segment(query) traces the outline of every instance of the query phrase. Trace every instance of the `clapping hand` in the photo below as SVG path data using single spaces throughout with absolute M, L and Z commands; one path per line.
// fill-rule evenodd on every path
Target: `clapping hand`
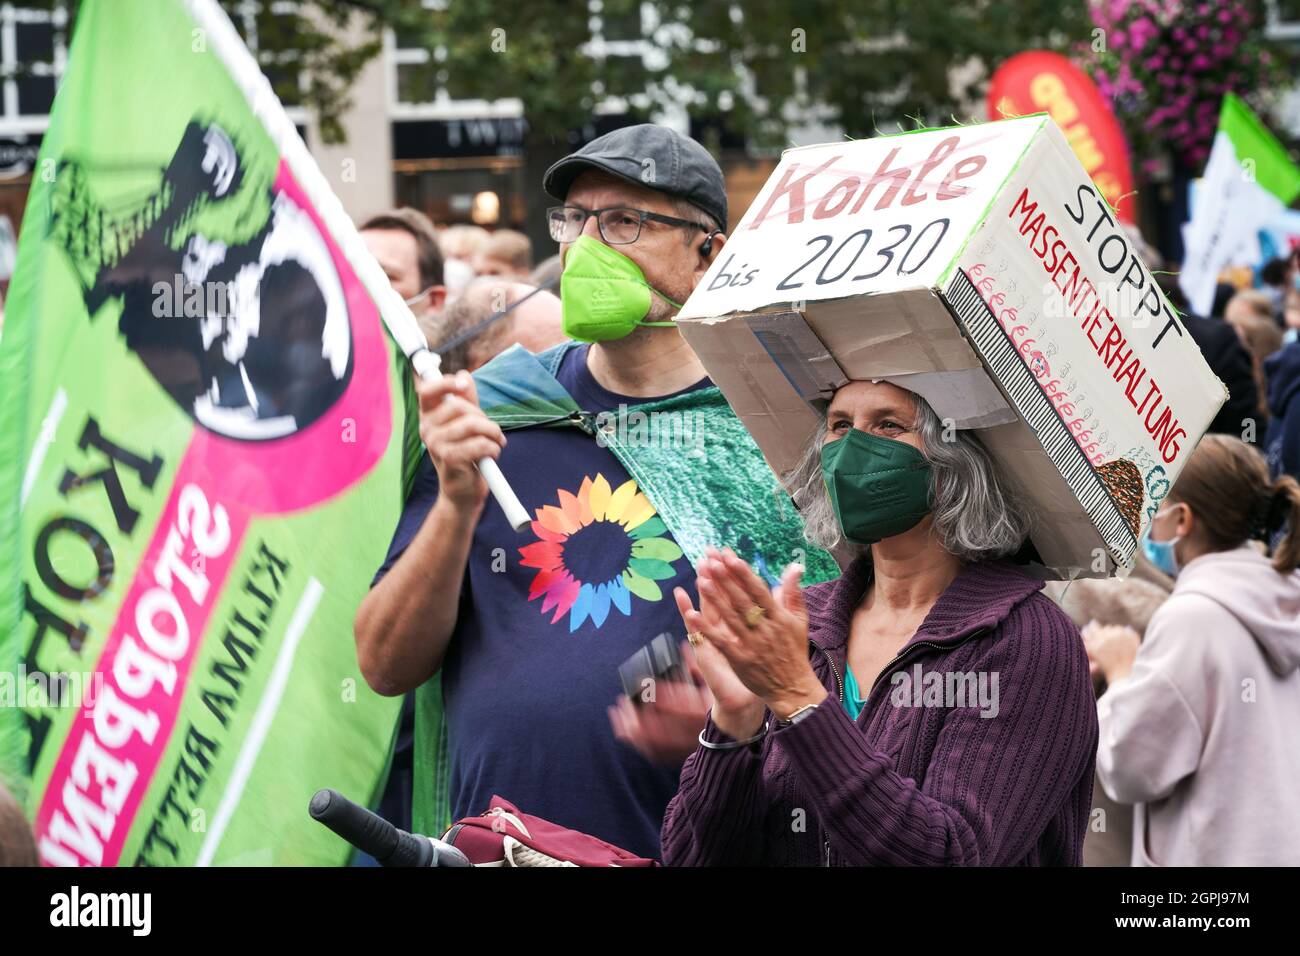
M 787 567 L 776 591 L 769 591 L 767 585 L 729 549 L 709 549 L 696 570 L 701 607 L 696 611 L 683 591 L 674 592 L 688 630 L 703 638 L 696 650 L 700 668 L 715 696 L 714 721 L 725 734 L 741 739 L 755 734 L 761 723 L 763 706 L 782 719 L 804 705 L 820 703 L 828 694 L 811 667 L 808 656 L 808 618 L 799 584 L 803 569 L 795 563 Z

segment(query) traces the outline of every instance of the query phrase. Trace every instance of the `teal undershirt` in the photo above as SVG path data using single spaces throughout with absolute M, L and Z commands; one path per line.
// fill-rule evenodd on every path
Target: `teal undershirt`
M 850 667 L 846 664 L 846 670 L 843 706 L 850 717 L 855 722 L 865 705 L 865 701 L 859 696 L 859 688 L 855 677 Z

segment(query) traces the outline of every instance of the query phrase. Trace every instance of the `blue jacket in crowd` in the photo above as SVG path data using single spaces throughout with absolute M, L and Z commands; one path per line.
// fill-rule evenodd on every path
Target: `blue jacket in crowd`
M 1300 341 L 1294 341 L 1265 360 L 1264 367 L 1268 383 L 1268 403 L 1270 420 L 1264 443 L 1264 450 L 1268 459 L 1271 473 L 1275 477 L 1280 474 L 1287 473 L 1300 479 Z

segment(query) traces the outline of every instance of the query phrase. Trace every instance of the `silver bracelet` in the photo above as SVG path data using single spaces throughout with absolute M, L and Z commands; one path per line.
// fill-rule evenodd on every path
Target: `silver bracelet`
M 733 750 L 748 746 L 761 740 L 767 734 L 771 721 L 765 721 L 762 730 L 756 735 L 744 741 L 734 741 L 730 743 L 721 743 L 711 742 L 704 739 L 704 729 L 700 732 L 698 740 L 700 745 L 710 750 Z

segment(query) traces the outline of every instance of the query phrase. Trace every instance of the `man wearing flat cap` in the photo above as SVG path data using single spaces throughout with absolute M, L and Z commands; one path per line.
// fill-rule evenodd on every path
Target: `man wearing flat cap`
M 728 543 L 759 570 L 802 559 L 813 579 L 833 573 L 833 563 L 805 543 L 798 520 L 759 453 L 675 327 L 673 318 L 725 245 L 728 210 L 722 171 L 703 146 L 667 128 L 645 123 L 606 134 L 549 168 L 542 186 L 556 201 L 547 218 L 564 263 L 560 289 L 567 343 L 534 356 L 516 346 L 476 372 L 418 384 L 421 437 L 428 451 L 383 566 L 355 621 L 361 671 L 376 692 L 396 696 L 418 687 L 415 828 L 436 833 L 451 820 L 482 813 L 496 794 L 528 813 L 592 834 L 645 857 L 658 857 L 661 820 L 684 758 L 694 750 L 710 700 L 693 679 L 651 679 L 625 693 L 619 666 L 662 633 L 678 643 L 685 635 L 671 592 L 679 585 L 695 595 L 694 565 L 706 544 Z M 512 531 L 473 464 L 484 456 L 495 458 L 534 521 L 521 535 Z

